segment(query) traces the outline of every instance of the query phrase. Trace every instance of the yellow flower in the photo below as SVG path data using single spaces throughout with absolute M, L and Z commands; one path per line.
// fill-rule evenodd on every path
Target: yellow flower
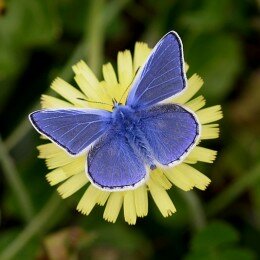
M 86 215 L 90 214 L 95 205 L 105 206 L 103 217 L 110 222 L 115 222 L 123 206 L 124 217 L 126 222 L 132 225 L 136 223 L 137 217 L 145 217 L 148 213 L 148 195 L 149 191 L 158 208 L 164 217 L 172 215 L 176 210 L 174 204 L 166 191 L 174 185 L 187 192 L 195 187 L 204 191 L 210 182 L 210 179 L 194 168 L 192 165 L 199 161 L 207 163 L 212 163 L 216 156 L 216 151 L 199 146 L 200 140 L 218 138 L 219 134 L 219 125 L 214 122 L 222 118 L 221 108 L 219 105 L 205 108 L 205 100 L 203 96 L 193 97 L 203 85 L 203 81 L 198 75 L 194 74 L 188 80 L 188 86 L 184 92 L 179 96 L 171 99 L 171 103 L 177 103 L 183 105 L 196 113 L 202 129 L 200 139 L 195 146 L 182 163 L 174 167 L 161 169 L 160 168 L 150 171 L 148 180 L 141 186 L 133 190 L 119 191 L 104 191 L 92 185 L 88 179 L 85 172 L 85 166 L 86 154 L 76 157 L 71 157 L 63 150 L 53 143 L 42 144 L 38 148 L 40 153 L 39 158 L 45 159 L 48 169 L 51 170 L 47 175 L 47 179 L 51 185 L 58 185 L 57 189 L 62 198 L 67 198 L 83 187 L 87 189 L 77 206 L 77 210 Z M 129 50 L 118 53 L 117 64 L 118 69 L 117 74 L 110 63 L 103 66 L 103 81 L 99 81 L 91 70 L 83 60 L 72 67 L 75 74 L 75 80 L 80 88 L 78 89 L 59 78 L 55 79 L 51 86 L 63 99 L 58 98 L 46 95 L 43 95 L 41 100 L 42 108 L 94 108 L 105 109 L 111 111 L 111 106 L 102 103 L 111 103 L 112 98 L 119 100 L 124 95 L 122 103 L 124 103 L 129 91 L 128 87 L 131 83 L 139 67 L 142 66 L 151 51 L 145 43 L 136 43 L 133 59 Z M 86 101 L 86 99 L 96 101 L 101 103 L 94 103 Z M 186 64 L 186 70 L 189 68 Z

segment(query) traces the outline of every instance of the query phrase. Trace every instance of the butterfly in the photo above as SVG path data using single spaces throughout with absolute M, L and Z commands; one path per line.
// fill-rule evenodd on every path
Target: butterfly
M 193 112 L 181 105 L 166 102 L 171 98 L 181 94 L 187 88 L 187 81 L 184 69 L 184 57 L 181 39 L 176 32 L 170 31 L 157 43 L 144 64 L 137 73 L 133 81 L 125 104 L 114 102 L 113 112 L 99 109 L 80 109 L 76 108 L 56 109 L 46 109 L 33 112 L 29 116 L 30 121 L 36 130 L 62 148 L 73 157 L 86 153 L 86 159 L 85 172 L 93 185 L 109 191 L 134 189 L 144 183 L 149 176 L 149 171 L 153 170 L 158 167 L 167 167 L 175 165 L 183 161 L 198 141 L 201 131 L 199 121 Z

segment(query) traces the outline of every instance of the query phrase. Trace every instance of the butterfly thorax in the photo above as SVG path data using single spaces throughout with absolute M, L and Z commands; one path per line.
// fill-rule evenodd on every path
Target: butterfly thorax
M 113 127 L 116 131 L 115 134 L 122 135 L 124 136 L 135 151 L 137 153 L 143 158 L 144 162 L 154 169 L 154 160 L 152 154 L 150 153 L 150 149 L 147 141 L 140 127 L 140 118 L 139 113 L 135 110 L 128 106 L 121 105 L 117 105 L 112 113 L 112 117 Z
M 126 132 L 133 131 L 138 127 L 138 123 L 140 119 L 137 112 L 133 109 L 130 107 L 126 105 L 116 105 L 112 113 L 112 121 L 114 128 L 118 130 L 119 131 Z

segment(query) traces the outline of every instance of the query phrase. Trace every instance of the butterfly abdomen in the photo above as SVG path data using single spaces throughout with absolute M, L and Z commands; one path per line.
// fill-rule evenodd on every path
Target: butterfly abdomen
M 126 136 L 129 142 L 139 156 L 141 156 L 142 159 L 143 157 L 144 162 L 152 168 L 150 169 L 154 168 L 154 160 L 148 144 L 143 134 L 139 128 L 137 127 L 139 126 L 134 126 L 132 130 L 133 131 L 126 132 Z

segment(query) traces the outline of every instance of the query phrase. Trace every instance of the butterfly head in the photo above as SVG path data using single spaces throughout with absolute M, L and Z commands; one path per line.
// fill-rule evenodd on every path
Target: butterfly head
M 116 102 L 115 101 L 112 114 L 113 122 L 117 125 L 122 126 L 131 125 L 133 124 L 134 110 L 130 107 L 128 105 L 124 105 L 120 103 Z

